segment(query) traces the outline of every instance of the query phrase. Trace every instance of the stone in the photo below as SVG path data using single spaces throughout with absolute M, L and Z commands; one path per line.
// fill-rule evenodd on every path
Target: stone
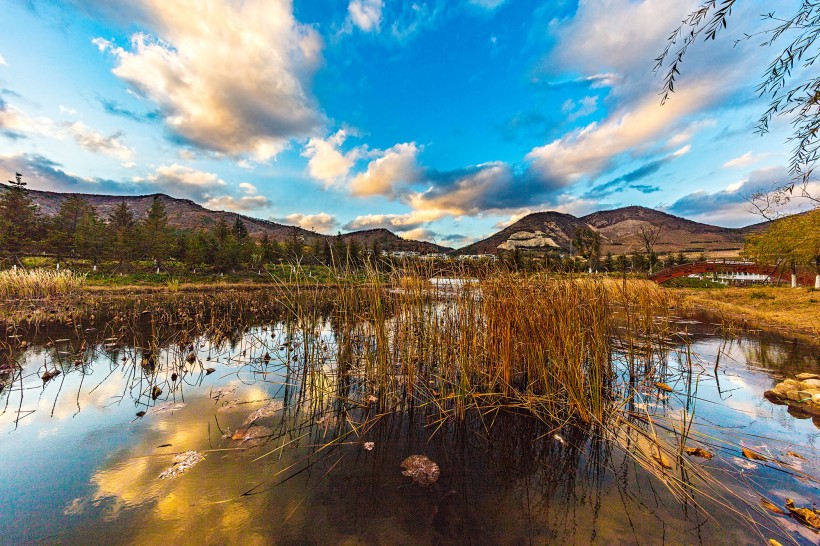
M 820 379 L 820 374 L 808 373 L 801 373 L 794 376 L 799 380 L 816 379 Z
M 820 405 L 820 393 L 819 393 L 812 395 L 811 403 L 815 405 Z
M 800 399 L 800 397 L 797 390 L 789 390 L 786 394 L 786 398 L 790 400 L 796 401 Z
M 820 379 L 808 379 L 801 382 L 801 386 L 804 388 L 809 389 L 820 389 Z

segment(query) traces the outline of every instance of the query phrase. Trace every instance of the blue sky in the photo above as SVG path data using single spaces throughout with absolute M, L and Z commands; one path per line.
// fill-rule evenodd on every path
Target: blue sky
M 666 105 L 660 105 L 661 78 L 653 76 L 653 62 L 669 34 L 696 3 L 678 0 L 603 0 L 538 2 L 521 0 L 313 1 L 260 0 L 6 1 L 1 4 L 3 31 L 0 35 L 0 175 L 23 172 L 33 189 L 120 194 L 166 193 L 218 209 L 231 210 L 325 232 L 384 227 L 403 235 L 457 247 L 484 236 L 533 210 L 557 210 L 578 215 L 625 205 L 644 205 L 718 225 L 737 226 L 759 221 L 745 210 L 743 195 L 787 179 L 789 123 L 779 118 L 765 137 L 753 134 L 755 122 L 767 105 L 753 90 L 773 51 L 736 38 L 759 29 L 759 3 L 742 2 L 717 42 L 691 49 L 676 93 Z M 794 1 L 768 2 L 765 10 L 791 10 Z

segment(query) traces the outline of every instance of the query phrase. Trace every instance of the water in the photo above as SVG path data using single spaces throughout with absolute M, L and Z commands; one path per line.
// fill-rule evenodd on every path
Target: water
M 815 544 L 819 536 L 793 520 L 757 508 L 761 495 L 781 506 L 787 496 L 803 507 L 817 499 L 819 422 L 790 415 L 786 407 L 770 404 L 762 395 L 780 379 L 801 372 L 820 372 L 820 353 L 814 348 L 774 337 L 739 335 L 726 339 L 706 316 L 676 325 L 692 342 L 688 352 L 682 344 L 668 353 L 666 378 L 677 393 L 658 401 L 654 393 L 636 396 L 626 410 L 637 416 L 652 414 L 658 435 L 673 443 L 685 413 L 694 423 L 688 445 L 703 445 L 715 454 L 714 460 L 695 462 L 707 478 L 675 468 L 663 477 L 638 463 L 627 447 L 587 427 L 556 427 L 508 409 L 441 423 L 433 407 L 388 411 L 369 396 L 366 384 L 340 384 L 332 372 L 335 327 L 327 320 L 306 339 L 298 326 L 246 313 L 236 328 L 208 327 L 220 313 L 214 311 L 197 334 L 181 330 L 158 331 L 143 317 L 127 327 L 115 327 L 116 310 L 96 307 L 95 315 L 67 326 L 49 325 L 20 334 L 30 345 L 14 355 L 23 365 L 19 374 L 6 378 L 0 398 L 0 536 L 3 543 L 89 543 L 472 544 L 615 543 L 761 543 L 761 537 Z M 419 486 L 401 473 L 401 463 L 410 454 L 424 454 L 440 465 L 441 477 L 432 487 Z M 206 459 L 174 479 L 159 480 L 177 452 L 200 451 Z M 233 440 L 251 413 L 265 407 L 272 410 L 256 421 L 257 438 Z M 694 501 L 677 498 L 663 480 L 695 484 Z M 742 458 L 739 445 L 779 458 L 782 463 L 759 463 Z M 194 310 L 170 305 L 163 310 L 194 317 Z M 306 356 L 327 365 L 306 370 L 302 364 Z M 41 375 L 56 368 L 63 372 L 44 384 Z M 153 400 L 153 383 L 163 391 Z M 807 459 L 788 456 L 790 450 Z

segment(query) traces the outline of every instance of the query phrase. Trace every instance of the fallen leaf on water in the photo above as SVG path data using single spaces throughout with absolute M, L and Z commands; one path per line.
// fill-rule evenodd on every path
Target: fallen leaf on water
M 801 460 L 806 460 L 806 458 L 798 453 L 797 453 L 793 451 L 789 451 L 788 450 L 787 455 Z
M 162 389 L 159 387 L 155 385 L 152 389 L 152 394 L 151 392 L 152 399 L 156 400 L 160 395 L 162 393 Z
M 670 459 L 669 459 L 662 451 L 658 450 L 652 454 L 653 459 L 660 464 L 663 468 L 668 469 L 672 469 L 673 465 Z
M 206 375 L 209 375 L 215 372 L 216 371 L 215 368 L 206 368 Z
M 774 539 L 770 539 L 769 538 L 768 543 L 770 546 L 782 546 L 782 544 L 776 540 Z
M 437 481 L 440 475 L 440 470 L 437 464 L 424 455 L 411 455 L 401 463 L 401 467 L 405 469 L 402 474 L 411 478 L 417 483 L 421 485 L 431 485 Z
M 166 444 L 164 444 L 157 446 L 157 448 L 161 448 L 170 447 L 173 445 L 169 443 Z
M 171 401 L 166 403 L 156 405 L 152 410 L 152 413 L 156 413 L 171 412 L 179 410 L 185 407 L 187 405 L 182 402 L 175 402 Z
M 742 452 L 743 456 L 750 460 L 765 461 L 769 461 L 769 458 L 761 454 L 747 448 L 742 447 Z
M 684 451 L 689 455 L 700 457 L 710 460 L 713 458 L 713 454 L 705 449 L 698 447 L 687 447 Z
M 274 434 L 270 428 L 264 426 L 254 425 L 256 426 L 242 427 L 235 432 L 232 437 L 232 440 L 240 441 L 241 447 L 249 448 L 258 446 L 267 442 Z
M 136 413 L 137 418 L 138 417 L 142 417 L 147 413 L 144 411 L 140 411 Z
M 820 517 L 813 511 L 811 509 L 799 507 L 795 507 L 793 499 L 786 499 L 786 506 L 793 517 L 803 524 L 814 529 L 820 529 Z
M 53 370 L 47 371 L 43 374 L 41 378 L 43 381 L 45 383 L 49 381 L 60 374 L 60 370 L 55 369 Z
M 196 451 L 188 451 L 186 452 L 175 455 L 172 461 L 172 466 L 163 471 L 159 476 L 159 479 L 171 479 L 176 477 L 183 473 L 205 459 L 205 456 Z
M 760 506 L 776 514 L 785 515 L 785 512 L 781 510 L 778 506 L 764 498 L 761 498 L 759 502 Z
M 268 404 L 258 409 L 249 415 L 244 421 L 241 426 L 245 426 L 250 424 L 259 419 L 267 418 L 272 416 L 283 408 L 283 404 L 282 400 L 273 400 Z
M 673 392 L 673 388 L 667 384 L 662 382 L 655 382 L 654 384 L 657 389 L 667 392 Z
M 374 449 L 375 445 L 375 443 L 371 441 L 370 442 L 366 442 L 363 444 L 363 448 L 368 451 L 370 451 Z

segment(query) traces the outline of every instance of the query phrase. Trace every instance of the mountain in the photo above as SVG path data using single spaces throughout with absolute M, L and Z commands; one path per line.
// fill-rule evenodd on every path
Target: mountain
M 145 216 L 154 199 L 159 199 L 165 207 L 170 225 L 176 229 L 191 230 L 213 227 L 222 217 L 231 225 L 237 217 L 242 219 L 252 237 L 259 238 L 266 232 L 273 240 L 284 241 L 295 232 L 307 241 L 328 236 L 298 227 L 255 218 L 232 212 L 209 210 L 188 199 L 177 199 L 164 194 L 156 194 L 136 196 L 116 196 L 110 195 L 62 193 L 33 190 L 27 190 L 42 216 L 53 216 L 57 214 L 62 203 L 70 197 L 81 197 L 94 207 L 101 218 L 108 218 L 118 204 L 126 202 L 137 219 Z M 387 230 L 365 230 L 342 235 L 347 240 L 356 239 L 361 245 L 370 248 L 376 240 L 384 250 L 415 251 L 423 253 L 448 251 L 452 249 L 426 242 L 404 239 Z M 6 187 L 0 184 L 0 192 Z
M 371 248 L 376 245 L 383 249 L 389 249 L 419 252 L 420 254 L 439 253 L 443 253 L 453 250 L 450 248 L 423 241 L 407 240 L 400 237 L 387 229 L 376 229 L 364 230 L 348 233 L 341 236 L 343 240 L 355 239 L 366 248 Z
M 704 252 L 713 255 L 721 254 L 734 255 L 740 250 L 747 234 L 763 229 L 766 223 L 740 228 L 728 228 L 699 223 L 657 210 L 636 206 L 596 212 L 579 218 L 571 215 L 554 212 L 540 212 L 531 214 L 485 239 L 459 250 L 459 254 L 475 254 L 490 253 L 517 248 L 540 251 L 555 250 L 568 251 L 575 233 L 579 228 L 587 227 L 596 231 L 601 235 L 602 251 L 604 255 L 610 252 L 615 255 L 637 252 L 643 248 L 638 235 L 640 226 L 645 225 L 661 230 L 655 248 L 656 253 L 681 252 Z

